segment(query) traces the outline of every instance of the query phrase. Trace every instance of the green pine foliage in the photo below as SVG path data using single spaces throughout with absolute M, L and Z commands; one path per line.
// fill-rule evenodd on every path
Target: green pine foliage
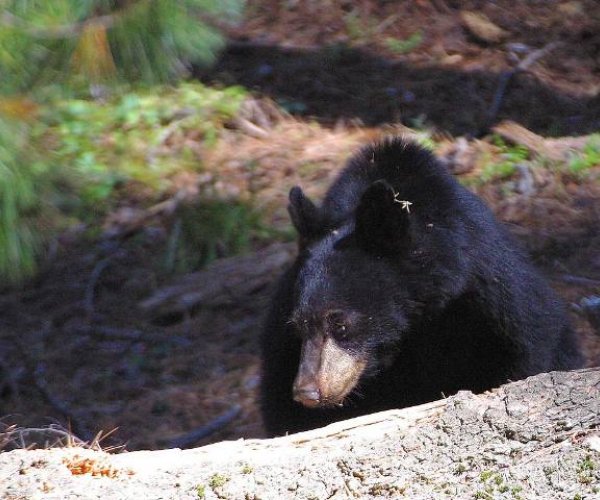
M 108 148 L 97 147 L 98 137 L 92 138 L 94 133 L 115 134 L 125 148 L 129 139 L 116 124 L 103 115 L 100 104 L 90 100 L 90 94 L 110 99 L 113 84 L 155 84 L 161 82 L 174 83 L 189 73 L 190 64 L 211 64 L 225 42 L 220 30 L 225 22 L 231 22 L 240 18 L 244 0 L 5 0 L 0 7 L 0 158 L 0 284 L 16 284 L 35 272 L 37 256 L 42 252 L 44 239 L 55 222 L 49 215 L 65 204 L 65 185 L 77 184 L 82 176 L 87 176 L 92 194 L 84 193 L 84 197 L 98 195 L 102 189 L 110 190 L 119 179 L 144 175 L 142 163 L 135 163 L 136 171 L 106 170 L 111 160 L 102 156 Z M 120 103 L 122 112 L 137 118 L 143 130 L 152 129 L 152 112 L 165 121 L 164 110 L 157 109 L 133 92 L 128 97 L 131 109 L 126 112 L 127 102 Z M 196 118 L 190 118 L 177 126 L 189 126 Z M 56 141 L 48 141 L 48 129 Z M 111 112 L 115 109 L 108 105 L 104 111 Z M 66 97 L 78 97 L 69 102 Z
M 26 141 L 30 140 L 31 123 L 22 121 L 0 118 L 0 289 L 7 285 L 16 285 L 25 278 L 33 275 L 36 270 L 37 258 L 47 240 L 50 228 L 58 228 L 60 225 L 58 209 L 56 205 L 57 198 L 60 194 L 60 187 L 64 187 L 68 181 L 61 169 L 53 169 L 36 149 L 27 146 Z
M 119 76 L 127 81 L 162 82 L 179 78 L 187 72 L 190 62 L 210 64 L 224 44 L 224 40 L 217 26 L 222 20 L 233 21 L 240 18 L 244 0 L 51 0 L 8 0 L 4 5 L 0 22 L 0 72 L 3 76 L 2 92 L 22 92 L 42 84 L 70 81 L 76 76 L 92 83 L 101 83 Z
M 25 275 L 31 274 L 35 267 L 35 250 L 40 243 L 34 229 L 31 225 L 28 216 L 35 209 L 36 201 L 34 181 L 35 176 L 19 167 L 24 160 L 18 156 L 23 148 L 19 148 L 18 142 L 24 135 L 22 128 L 3 119 L 0 123 L 0 274 L 9 285 L 17 282 Z

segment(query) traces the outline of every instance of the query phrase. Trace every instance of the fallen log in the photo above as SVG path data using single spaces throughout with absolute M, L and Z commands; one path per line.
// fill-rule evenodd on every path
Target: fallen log
M 188 274 L 175 283 L 159 289 L 139 304 L 142 309 L 155 317 L 181 315 L 188 314 L 201 307 L 220 307 L 239 304 L 256 294 L 269 288 L 292 260 L 296 247 L 294 243 L 276 243 L 252 254 L 219 259 L 203 270 Z
M 571 372 L 552 372 L 509 384 L 480 396 L 465 391 L 447 399 L 403 410 L 392 410 L 333 424 L 324 428 L 274 439 L 224 442 L 189 450 L 178 449 L 111 454 L 77 447 L 45 450 L 18 450 L 0 454 L 0 482 L 4 490 L 2 498 L 172 498 L 183 499 L 380 498 L 405 496 L 414 499 L 449 498 L 600 498 L 600 368 Z

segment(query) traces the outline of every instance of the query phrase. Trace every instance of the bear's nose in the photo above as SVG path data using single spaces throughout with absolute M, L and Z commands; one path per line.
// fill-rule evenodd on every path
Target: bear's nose
M 315 384 L 310 383 L 308 384 L 294 387 L 293 396 L 294 400 L 308 407 L 314 407 L 319 405 L 321 397 L 320 392 L 318 388 Z

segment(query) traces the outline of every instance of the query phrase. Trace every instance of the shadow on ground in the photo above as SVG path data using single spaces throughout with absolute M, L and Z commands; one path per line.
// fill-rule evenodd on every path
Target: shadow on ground
M 399 121 L 410 126 L 429 126 L 454 135 L 481 135 L 493 124 L 504 119 L 513 120 L 544 136 L 585 135 L 600 128 L 600 93 L 594 96 L 576 95 L 553 88 L 526 72 L 512 75 L 500 101 L 497 114 L 492 112 L 499 83 L 505 74 L 482 71 L 464 71 L 442 66 L 419 67 L 401 62 L 390 61 L 362 50 L 336 45 L 316 50 L 294 49 L 239 42 L 234 42 L 223 54 L 215 67 L 209 71 L 195 70 L 195 75 L 206 83 L 227 85 L 238 84 L 270 96 L 294 114 L 313 116 L 326 124 L 342 120 L 358 119 L 368 126 Z

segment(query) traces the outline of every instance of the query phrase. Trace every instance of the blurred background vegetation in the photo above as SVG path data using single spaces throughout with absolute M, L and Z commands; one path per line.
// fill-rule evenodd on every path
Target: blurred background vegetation
M 163 155 L 160 146 L 170 134 L 191 129 L 198 131 L 206 141 L 214 140 L 216 125 L 232 117 L 246 94 L 239 88 L 212 91 L 198 83 L 180 83 L 189 74 L 190 64 L 211 64 L 224 43 L 220 28 L 224 20 L 235 22 L 241 15 L 244 0 L 39 0 L 27 1 L 5 1 L 0 15 L 0 266 L 0 281 L 13 286 L 34 274 L 40 253 L 45 252 L 60 228 L 103 215 L 116 200 L 119 187 L 131 181 L 152 187 L 156 198 L 169 187 L 167 178 L 176 169 L 197 169 L 193 156 L 185 148 Z
M 286 209 L 288 189 L 299 184 L 317 201 L 351 153 L 365 144 L 391 134 L 408 136 L 431 150 L 454 175 L 482 198 L 531 253 L 571 308 L 589 360 L 600 360 L 600 338 L 590 324 L 598 316 L 600 171 L 599 13 L 596 0 L 558 0 L 550 2 L 512 2 L 508 0 L 413 0 L 401 2 L 358 0 L 6 0 L 0 3 L 0 449 L 3 445 L 3 426 L 43 428 L 50 419 L 92 443 L 97 432 L 120 428 L 107 442 L 133 449 L 156 449 L 196 428 L 212 429 L 202 442 L 263 436 L 256 392 L 260 371 L 259 334 L 275 278 L 294 256 L 293 232 Z
M 315 114 L 325 128 L 348 114 L 359 124 L 403 124 L 419 130 L 419 141 L 440 153 L 440 135 L 433 137 L 445 125 L 485 121 L 490 106 L 498 113 L 509 77 L 515 80 L 520 70 L 514 69 L 498 74 L 475 71 L 465 54 L 476 49 L 483 60 L 496 57 L 490 66 L 518 57 L 519 50 L 541 58 L 545 49 L 533 50 L 533 45 L 481 40 L 480 27 L 464 24 L 463 7 L 439 8 L 436 2 L 409 2 L 395 7 L 391 2 L 327 2 L 293 2 L 259 1 L 249 3 L 244 27 L 235 39 L 245 6 L 243 0 L 76 0 L 30 1 L 3 1 L 0 21 L 0 284 L 17 285 L 35 274 L 41 260 L 67 228 L 81 227 L 85 235 L 98 235 L 110 214 L 123 218 L 123 205 L 148 209 L 188 189 L 195 203 L 199 194 L 192 192 L 199 174 L 206 173 L 204 150 L 218 143 L 225 130 L 237 127 L 251 97 L 247 88 L 255 89 L 275 100 L 276 113 L 298 114 L 305 123 Z M 269 235 L 253 204 L 221 193 L 212 201 L 203 196 L 203 203 L 180 207 L 174 222 L 170 221 L 163 265 L 165 271 L 193 270 L 215 258 L 245 249 L 252 238 Z M 525 125 L 577 122 L 594 115 L 594 102 L 554 96 L 541 86 L 523 87 L 510 108 L 530 121 Z M 496 180 L 515 183 L 523 164 L 538 157 L 530 148 L 492 135 L 471 178 L 461 180 L 475 189 Z M 567 170 L 570 176 L 582 177 L 600 162 L 599 141 L 597 133 L 578 151 L 547 165 Z M 452 19 L 454 29 L 445 40 L 446 28 L 435 30 L 421 22 L 412 27 L 402 22 L 396 9 L 422 16 Z M 225 31 L 234 37 L 228 66 L 215 66 L 206 86 L 199 81 L 199 68 L 211 66 L 225 45 Z M 270 38 L 293 47 L 287 52 L 271 47 L 270 55 L 260 52 Z M 247 122 L 243 131 L 275 143 L 271 135 Z M 254 162 L 273 171 L 261 158 L 242 164 L 240 176 L 252 171 Z M 384 63 L 360 51 L 367 47 L 395 63 Z M 531 31 L 512 20 L 516 41 Z M 551 25 L 563 15 L 541 6 Z M 580 14 L 570 1 L 567 20 L 580 21 Z M 561 115 L 550 108 L 564 102 L 568 104 Z M 426 61 L 432 69 L 421 70 L 415 61 Z M 531 102 L 525 114 L 518 99 Z M 461 131 L 469 141 L 478 134 Z M 332 38 L 318 41 L 322 30 Z M 324 18 L 314 24 L 315 12 Z M 489 3 L 470 2 L 471 8 Z M 283 133 L 286 139 L 299 131 Z M 541 105 L 531 100 L 542 96 Z M 313 164 L 324 166 L 321 157 Z M 557 61 L 575 61 L 572 56 Z

